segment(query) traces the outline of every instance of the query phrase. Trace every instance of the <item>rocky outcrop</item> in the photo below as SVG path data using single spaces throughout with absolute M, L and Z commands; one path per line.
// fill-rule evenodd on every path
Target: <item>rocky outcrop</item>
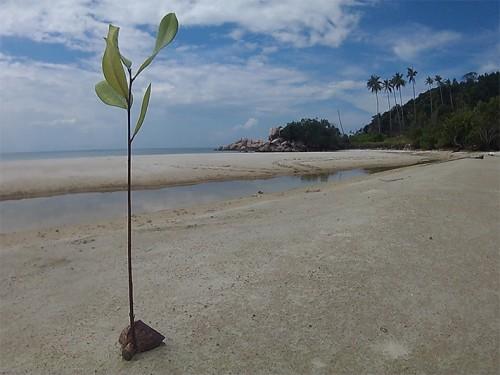
M 296 152 L 307 151 L 305 146 L 302 143 L 290 142 L 280 137 L 281 127 L 270 128 L 268 140 L 266 141 L 243 138 L 235 142 L 225 146 L 221 146 L 216 149 L 218 151 L 229 151 L 252 152 Z
M 269 141 L 271 141 L 275 139 L 280 137 L 280 133 L 282 128 L 281 126 L 278 127 L 274 127 L 270 128 L 269 133 L 269 138 L 268 136 Z
M 235 142 L 225 146 L 221 146 L 216 150 L 221 151 L 244 151 L 242 152 L 249 151 L 256 151 L 265 144 L 265 142 L 261 140 L 253 140 L 245 138 L 243 138 Z
M 229 151 L 252 152 L 297 152 L 306 151 L 306 147 L 302 144 L 288 141 L 281 138 L 276 138 L 269 140 L 265 142 L 261 140 L 253 140 L 244 138 L 225 146 L 221 146 L 215 150 L 220 151 Z

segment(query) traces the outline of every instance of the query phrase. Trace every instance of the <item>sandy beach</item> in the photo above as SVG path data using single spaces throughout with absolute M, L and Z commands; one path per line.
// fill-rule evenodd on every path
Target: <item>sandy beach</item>
M 499 369 L 500 329 L 499 275 L 500 159 L 486 156 L 483 160 L 466 159 L 397 169 L 314 189 L 267 194 L 193 208 L 141 215 L 134 218 L 134 253 L 137 316 L 167 336 L 166 345 L 125 363 L 121 358 L 117 341 L 120 330 L 127 324 L 126 239 L 123 219 L 102 224 L 73 226 L 0 235 L 1 350 L 0 369 L 1 374 L 206 374 L 493 374 Z M 265 160 L 265 155 L 236 155 L 213 156 L 234 159 L 235 171 L 215 169 L 214 176 L 242 172 L 245 157 Z M 307 160 L 293 161 L 291 155 L 280 155 L 261 162 L 261 169 L 274 162 L 299 168 Z M 13 187 L 9 171 L 2 183 L 3 195 Z M 377 164 L 386 154 L 376 153 Z M 25 194 L 41 194 L 32 189 Z
M 141 189 L 190 184 L 206 181 L 217 181 L 254 178 L 265 178 L 282 175 L 321 173 L 357 168 L 394 167 L 467 156 L 467 154 L 435 151 L 421 152 L 396 151 L 346 150 L 348 151 L 305 153 L 221 153 L 136 156 L 133 160 L 133 185 L 135 189 Z M 0 161 L 0 200 L 47 196 L 70 193 L 126 190 L 126 160 L 123 156 L 36 160 Z

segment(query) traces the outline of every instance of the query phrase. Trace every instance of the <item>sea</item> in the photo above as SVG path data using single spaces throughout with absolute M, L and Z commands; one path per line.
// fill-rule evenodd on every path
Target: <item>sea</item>
M 2 152 L 0 149 L 0 160 L 4 161 L 11 160 L 27 160 L 50 159 L 64 159 L 69 158 L 92 157 L 122 156 L 126 156 L 128 150 L 124 149 L 96 149 L 98 150 L 54 151 L 22 152 Z M 218 152 L 212 147 L 205 147 L 201 148 L 137 148 L 132 151 L 133 155 L 154 155 L 177 154 L 188 154 L 211 153 Z

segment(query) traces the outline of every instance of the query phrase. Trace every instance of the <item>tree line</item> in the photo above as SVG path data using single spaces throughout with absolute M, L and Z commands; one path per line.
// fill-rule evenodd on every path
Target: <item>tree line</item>
M 348 147 L 348 138 L 346 135 L 342 135 L 338 128 L 332 123 L 325 119 L 314 119 L 306 118 L 299 121 L 293 121 L 288 123 L 281 129 L 279 134 L 280 138 L 292 142 L 303 145 L 307 151 L 322 151 L 342 149 Z
M 377 112 L 371 122 L 350 138 L 353 144 L 361 146 L 365 143 L 383 143 L 392 144 L 396 146 L 409 143 L 418 148 L 500 149 L 500 99 L 499 95 L 500 81 L 500 72 L 480 75 L 474 72 L 466 73 L 459 82 L 455 79 L 444 79 L 439 75 L 429 76 L 424 80 L 429 89 L 416 97 L 415 86 L 418 72 L 412 67 L 408 67 L 406 77 L 398 72 L 391 78 L 382 80 L 379 75 L 372 75 L 367 82 L 367 88 L 375 95 Z M 407 83 L 411 83 L 413 96 L 407 103 L 403 103 L 402 92 Z M 387 97 L 387 110 L 380 114 L 379 92 Z

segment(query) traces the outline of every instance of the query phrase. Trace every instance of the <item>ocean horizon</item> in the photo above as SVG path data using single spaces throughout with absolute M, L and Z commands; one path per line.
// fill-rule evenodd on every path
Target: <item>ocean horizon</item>
M 127 149 L 96 149 L 94 150 L 76 150 L 42 151 L 10 152 L 0 152 L 0 161 L 21 160 L 57 159 L 88 157 L 119 156 L 127 156 Z M 189 154 L 212 153 L 216 152 L 213 147 L 188 147 L 184 148 L 138 148 L 132 150 L 133 155 L 155 155 L 178 154 Z

